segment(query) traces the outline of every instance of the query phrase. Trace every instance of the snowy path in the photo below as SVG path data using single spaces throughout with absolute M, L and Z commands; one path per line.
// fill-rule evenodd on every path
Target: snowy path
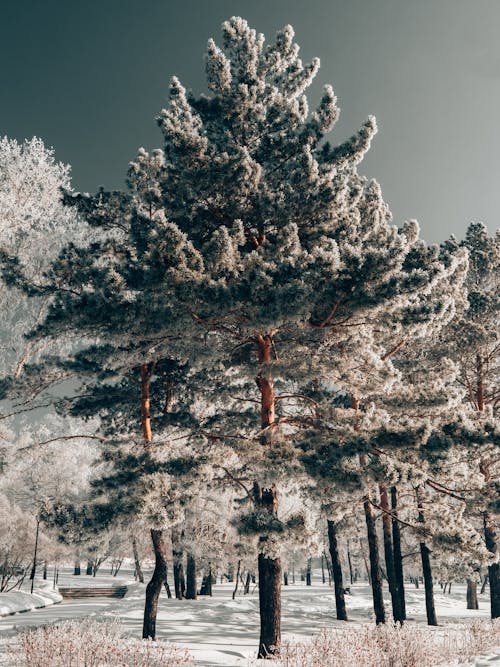
M 189 649 L 199 667 L 248 667 L 250 659 L 255 657 L 258 640 L 258 593 L 255 588 L 249 596 L 238 596 L 234 602 L 231 598 L 232 584 L 214 585 L 214 597 L 188 601 L 169 600 L 163 593 L 160 599 L 157 627 L 158 639 L 166 640 Z M 120 618 L 126 635 L 141 638 L 144 597 L 144 586 L 133 584 L 127 597 L 121 600 L 106 598 L 66 601 L 50 607 L 0 619 L 0 639 L 13 636 L 17 630 L 65 619 L 73 619 L 91 616 Z M 311 588 L 301 584 L 283 587 L 283 638 L 305 638 L 317 633 L 323 627 L 343 627 L 344 623 L 336 621 L 333 589 L 316 582 Z M 436 591 L 436 606 L 440 623 L 477 618 L 489 618 L 489 601 L 486 595 L 479 598 L 479 611 L 467 611 L 465 607 L 465 587 L 456 585 L 449 596 Z M 351 596 L 347 596 L 347 608 L 351 625 L 372 620 L 370 589 L 365 583 L 353 587 Z M 407 594 L 409 622 L 425 623 L 424 593 L 422 588 L 417 590 L 408 585 Z M 500 667 L 500 655 L 477 660 L 476 667 Z M 95 585 L 110 584 L 110 578 L 104 576 L 94 580 Z M 113 579 L 114 584 L 123 584 L 126 579 Z M 81 585 L 88 585 L 89 580 L 81 577 Z

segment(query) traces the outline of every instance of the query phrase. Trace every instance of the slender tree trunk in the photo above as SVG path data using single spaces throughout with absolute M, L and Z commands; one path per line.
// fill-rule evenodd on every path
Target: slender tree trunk
M 78 555 L 75 559 L 74 568 L 74 576 L 78 576 L 81 575 L 81 568 L 80 559 Z
M 490 588 L 491 619 L 500 618 L 500 565 L 497 561 L 488 567 L 488 575 Z M 488 512 L 483 512 L 483 522 L 486 547 L 492 554 L 496 554 L 498 548 L 496 540 L 496 531 L 493 516 Z
M 237 564 L 236 581 L 235 587 L 232 594 L 232 599 L 234 600 L 236 596 L 238 588 L 240 576 L 241 566 L 241 559 L 239 559 Z
M 251 576 L 250 572 L 247 572 L 244 588 L 244 595 L 248 595 L 250 591 Z
M 328 576 L 328 585 L 331 586 L 332 578 L 332 570 L 330 561 L 327 556 L 324 550 L 323 552 L 323 556 L 325 560 Z
M 322 583 L 325 584 L 326 582 L 325 572 L 324 561 L 324 555 L 322 552 L 321 557 L 321 565 L 322 579 Z
M 400 599 L 400 609 L 402 616 L 402 620 L 406 620 L 406 608 L 404 582 L 403 561 L 401 546 L 401 530 L 397 514 L 398 502 L 397 489 L 394 485 L 391 489 L 391 506 L 393 518 L 392 519 L 392 526 L 393 546 L 395 575 L 397 580 Z
M 489 580 L 488 575 L 485 575 L 482 582 L 480 593 L 481 595 L 484 594 L 486 587 L 487 584 Z
M 35 576 L 36 576 L 37 554 L 38 550 L 39 528 L 40 522 L 38 518 L 36 520 L 36 528 L 35 543 L 33 561 L 30 577 L 31 581 L 31 587 L 30 592 L 33 593 Z
M 90 560 L 87 560 L 86 571 L 86 575 L 90 576 L 91 575 L 93 570 L 92 563 Z
M 268 536 L 262 535 L 259 540 L 258 568 L 259 582 L 260 635 L 258 653 L 258 658 L 272 658 L 279 655 L 281 643 L 281 562 L 279 555 L 270 555 L 267 548 L 268 542 Z M 273 342 L 271 333 L 265 334 L 257 333 L 255 340 L 257 345 L 259 368 L 256 382 L 260 392 L 261 416 L 261 445 L 265 447 L 272 447 L 272 431 L 275 419 L 275 399 L 274 384 L 270 368 L 272 357 Z M 277 517 L 278 500 L 275 486 L 264 489 L 255 481 L 254 486 L 254 502 L 257 507 Z
M 137 546 L 137 542 L 135 536 L 132 538 L 133 558 L 134 556 L 135 573 L 137 578 L 140 583 L 144 583 L 144 576 L 142 570 Z
M 156 621 L 159 595 L 166 579 L 166 549 L 163 540 L 161 530 L 151 529 L 151 535 L 155 557 L 155 568 L 151 579 L 146 588 L 146 594 L 143 627 L 143 639 L 156 639 Z
M 354 581 L 354 577 L 352 563 L 351 557 L 350 546 L 349 541 L 347 541 L 347 556 L 349 569 L 350 579 L 350 584 L 353 585 Z
M 47 580 L 48 565 L 47 560 L 44 561 L 43 576 L 43 580 Z
M 382 511 L 382 524 L 383 530 L 384 552 L 387 577 L 392 605 L 393 621 L 402 623 L 404 619 L 401 607 L 401 598 L 398 580 L 396 576 L 392 536 L 392 521 L 390 511 L 387 490 L 384 484 L 379 484 L 380 500 Z
M 175 597 L 178 599 L 182 599 L 185 595 L 185 581 L 183 563 L 183 557 L 182 534 L 181 530 L 179 526 L 173 526 L 172 529 L 173 564 L 173 570 Z
M 434 602 L 433 585 L 432 573 L 430 559 L 430 551 L 423 539 L 420 543 L 420 549 L 422 566 L 424 582 L 425 592 L 426 611 L 428 624 L 434 626 L 438 625 Z M 423 524 L 425 523 L 423 505 L 417 489 L 417 500 L 419 513 L 418 516 L 419 522 Z
M 196 561 L 195 556 L 191 553 L 187 553 L 186 574 L 186 599 L 190 599 L 193 600 L 197 598 L 196 579 Z
M 466 597 L 467 605 L 467 609 L 475 610 L 479 609 L 478 603 L 477 592 L 477 583 L 475 580 L 467 579 L 467 592 Z
M 329 547 L 333 573 L 337 620 L 347 621 L 348 619 L 346 609 L 342 571 L 335 525 L 334 521 L 328 519 L 327 523 Z
M 311 577 L 311 568 L 312 560 L 310 557 L 307 559 L 306 576 L 306 584 L 307 586 L 311 586 L 312 582 Z
M 286 587 L 287 586 L 289 585 L 288 578 L 288 572 L 286 571 L 284 571 L 283 576 L 283 583 Z

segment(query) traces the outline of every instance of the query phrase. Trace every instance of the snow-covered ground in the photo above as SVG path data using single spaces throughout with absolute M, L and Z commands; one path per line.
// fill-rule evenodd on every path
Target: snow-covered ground
M 200 667 L 213 667 L 221 665 L 232 667 L 248 667 L 251 658 L 255 657 L 258 640 L 258 590 L 253 586 L 249 596 L 239 595 L 232 601 L 233 584 L 216 584 L 212 598 L 201 597 L 194 601 L 168 599 L 163 593 L 160 599 L 157 627 L 158 639 L 167 640 L 183 647 L 187 647 Z M 0 638 L 12 637 L 19 629 L 36 626 L 62 619 L 73 619 L 91 616 L 104 617 L 116 616 L 120 618 L 126 635 L 141 638 L 144 597 L 144 585 L 132 583 L 125 599 L 101 598 L 65 601 L 54 606 L 0 619 Z M 310 588 L 300 583 L 283 588 L 282 629 L 285 638 L 308 638 L 323 628 L 345 625 L 336 621 L 333 588 L 320 583 L 318 577 Z M 489 600 L 487 594 L 479 596 L 479 610 L 466 610 L 464 585 L 453 585 L 451 594 L 443 594 L 437 585 L 435 593 L 439 623 L 451 623 L 466 619 L 489 618 Z M 370 589 L 366 583 L 353 585 L 351 595 L 346 596 L 350 625 L 369 621 L 372 617 Z M 85 576 L 71 577 L 68 572 L 59 578 L 59 585 L 104 586 L 119 585 L 132 582 L 127 571 L 116 579 L 102 574 L 95 578 Z M 425 623 L 424 588 L 416 589 L 412 584 L 406 588 L 408 622 Z M 500 666 L 500 650 L 497 655 L 476 662 L 476 666 Z M 387 610 L 391 604 L 387 598 Z M 440 627 L 432 630 L 439 633 Z

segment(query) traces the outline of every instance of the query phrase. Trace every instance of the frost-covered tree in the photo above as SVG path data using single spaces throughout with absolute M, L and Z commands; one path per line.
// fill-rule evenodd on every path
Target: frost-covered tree
M 191 97 L 175 77 L 171 82 L 169 107 L 158 118 L 165 141 L 162 149 L 149 154 L 142 149 L 130 169 L 128 194 L 105 193 L 73 200 L 90 225 L 119 228 L 120 235 L 85 252 L 74 246 L 66 248 L 52 268 L 47 289 L 54 295 L 53 305 L 37 335 L 56 337 L 64 330 L 92 331 L 111 343 L 147 342 L 151 349 L 142 363 L 153 362 L 153 355 L 176 358 L 205 374 L 205 387 L 219 392 L 212 407 L 209 442 L 217 442 L 221 462 L 230 448 L 237 457 L 235 478 L 242 470 L 251 483 L 247 494 L 250 510 L 242 518 L 242 531 L 257 533 L 261 632 L 258 655 L 265 658 L 280 652 L 280 547 L 284 534 L 303 524 L 300 514 L 283 520 L 278 511 L 279 487 L 284 488 L 301 465 L 295 446 L 304 428 L 312 426 L 317 414 L 297 388 L 322 372 L 322 351 L 327 351 L 331 364 L 327 371 L 360 404 L 367 375 L 355 371 L 352 361 L 361 349 L 379 375 L 386 374 L 385 362 L 402 343 L 405 322 L 416 328 L 451 308 L 449 280 L 463 266 L 460 253 L 447 263 L 419 240 L 415 224 L 393 229 L 377 184 L 360 178 L 355 171 L 376 130 L 373 117 L 347 142 L 334 146 L 325 141 L 339 114 L 332 88 L 327 86 L 317 109 L 310 112 L 304 92 L 319 69 L 319 60 L 303 65 L 290 27 L 285 27 L 269 45 L 241 19 L 235 17 L 223 25 L 223 50 L 210 39 L 206 63 L 209 96 Z M 385 339 L 377 338 L 374 322 L 384 327 Z M 427 298 L 443 285 L 442 298 Z M 357 339 L 348 334 L 359 330 Z

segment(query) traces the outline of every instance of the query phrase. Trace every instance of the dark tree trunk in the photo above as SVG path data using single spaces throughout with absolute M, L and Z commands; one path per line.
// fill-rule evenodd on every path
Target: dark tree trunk
M 36 520 L 36 530 L 35 543 L 33 560 L 31 572 L 30 576 L 31 582 L 31 593 L 33 593 L 35 576 L 36 576 L 37 556 L 38 551 L 39 529 L 40 522 L 38 518 Z
M 342 572 L 341 563 L 338 547 L 335 524 L 333 520 L 328 520 L 327 523 L 328 532 L 329 548 L 331 558 L 334 584 L 336 607 L 337 620 L 347 621 L 348 619 L 346 610 Z
M 236 596 L 239 584 L 241 569 L 241 559 L 239 559 L 237 565 L 236 580 L 235 587 L 232 594 L 232 599 L 234 600 Z
M 247 572 L 244 588 L 244 595 L 248 595 L 250 591 L 251 576 L 250 572 Z
M 491 619 L 500 618 L 500 565 L 498 562 L 488 566 L 488 575 L 490 587 Z M 486 548 L 493 554 L 497 554 L 496 532 L 493 516 L 488 512 L 483 512 L 483 520 Z
M 175 597 L 178 599 L 182 599 L 185 595 L 185 581 L 183 563 L 183 555 L 182 534 L 180 529 L 177 525 L 172 528 L 173 567 Z
M 397 515 L 398 500 L 397 489 L 394 485 L 391 489 L 391 507 L 393 516 L 392 521 L 393 550 L 394 556 L 394 564 L 395 574 L 398 585 L 398 589 L 400 597 L 400 609 L 402 616 L 402 620 L 406 620 L 406 608 L 404 582 L 403 561 L 401 546 L 401 530 Z
M 326 582 L 325 572 L 324 561 L 324 554 L 321 554 L 321 565 L 322 579 L 322 583 L 325 584 Z
M 200 591 L 200 595 L 208 596 L 212 596 L 212 574 L 211 565 L 209 562 L 208 567 L 208 573 L 203 577 Z
M 146 588 L 145 608 L 144 612 L 143 631 L 143 639 L 156 639 L 156 621 L 159 595 L 166 579 L 167 568 L 166 549 L 162 537 L 162 530 L 151 529 L 151 535 L 155 557 L 155 568 L 151 579 Z
M 484 594 L 486 587 L 487 584 L 489 579 L 488 580 L 488 575 L 485 575 L 482 583 L 480 593 L 481 595 Z
M 191 553 L 187 553 L 186 574 L 186 599 L 190 599 L 193 600 L 197 598 L 196 579 L 196 563 L 195 556 Z
M 288 578 L 288 573 L 286 570 L 283 574 L 283 582 L 285 586 L 287 586 L 289 585 Z
M 137 578 L 140 583 L 144 583 L 144 577 L 141 566 L 137 545 L 136 538 L 133 536 L 132 541 L 133 554 L 134 560 L 135 570 L 135 574 Z
M 393 621 L 402 623 L 404 619 L 401 608 L 401 599 L 398 581 L 395 570 L 394 556 L 392 536 L 392 522 L 387 491 L 386 487 L 381 483 L 379 487 L 382 512 L 382 523 L 383 531 L 384 553 L 387 578 L 391 597 L 393 617 Z
M 477 583 L 475 580 L 467 579 L 467 592 L 466 597 L 467 605 L 467 609 L 475 610 L 479 609 L 478 603 L 477 592 Z
M 74 576 L 78 576 L 81 575 L 81 567 L 79 558 L 78 557 L 75 561 L 74 566 Z
M 307 559 L 306 576 L 306 584 L 307 586 L 311 586 L 312 581 L 311 580 L 311 563 L 312 559 L 310 558 Z
M 347 543 L 347 556 L 349 569 L 350 579 L 350 584 L 353 585 L 354 581 L 354 577 L 352 563 L 350 549 L 349 540 Z
M 438 625 L 434 602 L 433 585 L 432 572 L 430 560 L 430 551 L 424 541 L 420 541 L 420 549 L 424 583 L 427 620 L 428 624 L 434 626 Z M 423 504 L 420 498 L 417 489 L 417 499 L 419 514 L 418 513 L 419 522 L 423 524 L 425 523 Z
M 365 497 L 364 503 L 365 521 L 366 519 L 370 562 L 370 575 L 376 624 L 385 623 L 385 611 L 383 598 L 382 577 L 379 554 L 378 539 L 370 491 L 368 491 Z
M 46 560 L 44 561 L 43 576 L 43 580 L 47 580 L 47 578 L 48 564 Z
M 281 562 L 279 557 L 273 558 L 266 555 L 267 537 L 261 536 L 259 540 L 258 570 L 259 580 L 260 633 L 258 659 L 275 657 L 279 655 L 281 642 Z M 254 482 L 254 498 L 257 506 L 275 515 L 277 514 L 277 508 L 278 504 L 275 487 L 268 489 L 262 489 L 258 484 Z
M 86 571 L 86 575 L 92 575 L 93 569 L 92 563 L 91 561 L 87 561 Z
M 325 560 L 328 576 L 328 585 L 331 586 L 332 576 L 332 572 L 331 563 L 326 554 L 324 550 L 323 552 L 323 556 Z

